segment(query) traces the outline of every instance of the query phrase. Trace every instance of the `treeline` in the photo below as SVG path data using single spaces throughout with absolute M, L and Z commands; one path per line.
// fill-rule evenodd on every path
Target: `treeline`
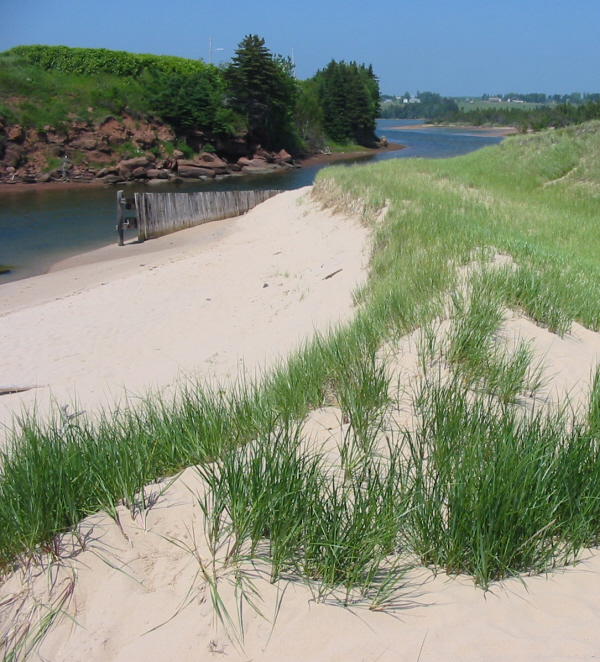
M 375 142 L 375 121 L 379 113 L 380 94 L 378 80 L 370 66 L 333 61 L 308 81 L 296 81 L 293 65 L 289 59 L 273 55 L 259 36 L 249 34 L 239 45 L 231 62 L 220 68 L 204 62 L 169 56 L 142 55 L 104 49 L 69 48 L 62 46 L 19 46 L 0 55 L 0 118 L 31 128 L 43 128 L 42 124 L 67 125 L 75 116 L 86 121 L 93 110 L 97 121 L 100 113 L 129 114 L 135 117 L 157 116 L 170 125 L 183 140 L 191 136 L 219 137 L 223 143 L 232 138 L 274 149 L 285 148 L 294 152 L 324 148 L 329 141 L 370 145 Z M 60 101 L 62 91 L 71 99 L 70 105 Z M 43 75 L 43 71 L 53 75 L 52 85 Z
M 542 106 L 532 109 L 508 108 L 492 107 L 484 109 L 476 109 L 468 111 L 458 111 L 453 114 L 427 118 L 431 121 L 458 123 L 473 126 L 496 125 L 517 127 L 522 133 L 530 130 L 537 131 L 552 127 L 559 128 L 600 118 L 600 100 L 579 104 L 563 104 Z
M 558 104 L 565 103 L 577 104 L 600 100 L 600 93 L 582 93 L 576 92 L 569 94 L 561 94 L 548 95 L 544 93 L 534 93 L 520 94 L 511 92 L 506 94 L 493 95 L 494 98 L 499 99 L 506 102 L 511 101 L 521 101 L 527 103 L 541 104 L 550 103 Z M 490 95 L 484 94 L 481 98 L 485 101 L 490 99 Z
M 453 98 L 443 97 L 436 93 L 428 92 L 417 93 L 420 103 L 401 102 L 397 103 L 386 104 L 382 106 L 380 116 L 384 119 L 434 119 L 442 121 L 452 116 L 460 110 Z

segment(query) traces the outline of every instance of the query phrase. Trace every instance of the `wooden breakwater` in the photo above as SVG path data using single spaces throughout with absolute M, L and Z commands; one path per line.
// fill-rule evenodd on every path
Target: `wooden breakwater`
M 202 192 L 198 193 L 135 193 L 133 198 L 125 198 L 120 190 L 117 195 L 119 245 L 123 244 L 123 228 L 137 227 L 139 241 L 154 238 L 205 223 L 241 215 L 282 191 L 276 190 L 252 190 L 246 191 Z

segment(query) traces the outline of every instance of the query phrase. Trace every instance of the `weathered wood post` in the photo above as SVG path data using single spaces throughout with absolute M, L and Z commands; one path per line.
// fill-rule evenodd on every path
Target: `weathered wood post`
M 117 219 L 118 245 L 123 247 L 124 243 L 124 217 L 122 199 L 123 193 L 122 189 L 117 192 Z

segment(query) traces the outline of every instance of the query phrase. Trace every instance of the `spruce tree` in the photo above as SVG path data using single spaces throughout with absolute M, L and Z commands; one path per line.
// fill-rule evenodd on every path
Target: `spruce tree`
M 251 138 L 259 142 L 274 145 L 281 144 L 290 132 L 296 95 L 296 84 L 283 60 L 274 58 L 269 49 L 265 47 L 265 40 L 255 35 L 248 35 L 242 40 L 230 65 L 225 71 L 225 76 L 231 107 L 244 118 Z

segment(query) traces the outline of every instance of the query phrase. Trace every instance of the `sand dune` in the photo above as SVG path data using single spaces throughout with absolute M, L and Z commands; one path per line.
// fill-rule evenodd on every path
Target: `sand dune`
M 40 660 L 121 662 L 177 660 L 351 661 L 590 660 L 600 655 L 600 553 L 589 553 L 578 565 L 546 576 L 510 579 L 484 593 L 467 577 L 434 576 L 427 568 L 411 571 L 385 612 L 358 607 L 342 608 L 332 598 L 320 604 L 304 583 L 269 585 L 266 567 L 246 568 L 258 592 L 257 604 L 264 618 L 246 604 L 241 617 L 245 633 L 243 646 L 228 636 L 215 614 L 199 563 L 209 558 L 197 496 L 204 487 L 192 467 L 171 484 L 151 485 L 152 508 L 133 517 L 124 507 L 119 510 L 120 527 L 107 515 L 93 515 L 80 525 L 85 551 L 69 536 L 64 536 L 64 565 L 18 572 L 0 589 L 5 624 L 27 594 L 27 603 L 39 617 L 45 609 L 32 607 L 34 595 L 44 604 L 74 590 L 64 609 L 71 617 L 58 619 L 39 649 Z M 1 382 L 38 384 L 42 388 L 0 398 L 5 422 L 22 404 L 48 407 L 51 392 L 60 405 L 77 395 L 80 407 L 91 410 L 120 396 L 124 387 L 138 393 L 150 387 L 169 388 L 181 373 L 195 372 L 224 379 L 235 377 L 242 368 L 251 373 L 293 348 L 303 338 L 353 314 L 351 292 L 365 276 L 367 232 L 353 221 L 317 210 L 304 190 L 275 197 L 241 218 L 212 224 L 139 246 L 97 251 L 44 276 L 0 288 L 0 327 L 4 344 L 0 368 Z M 580 398 L 600 352 L 600 336 L 576 325 L 564 340 L 515 315 L 506 321 L 503 333 L 532 340 L 552 375 L 543 395 L 548 399 Z M 339 410 L 331 407 L 312 412 L 304 432 L 316 441 L 331 445 L 343 432 Z M 408 339 L 396 348 L 398 371 L 415 366 L 414 343 Z M 220 579 L 221 595 L 233 615 L 236 601 L 226 573 Z

